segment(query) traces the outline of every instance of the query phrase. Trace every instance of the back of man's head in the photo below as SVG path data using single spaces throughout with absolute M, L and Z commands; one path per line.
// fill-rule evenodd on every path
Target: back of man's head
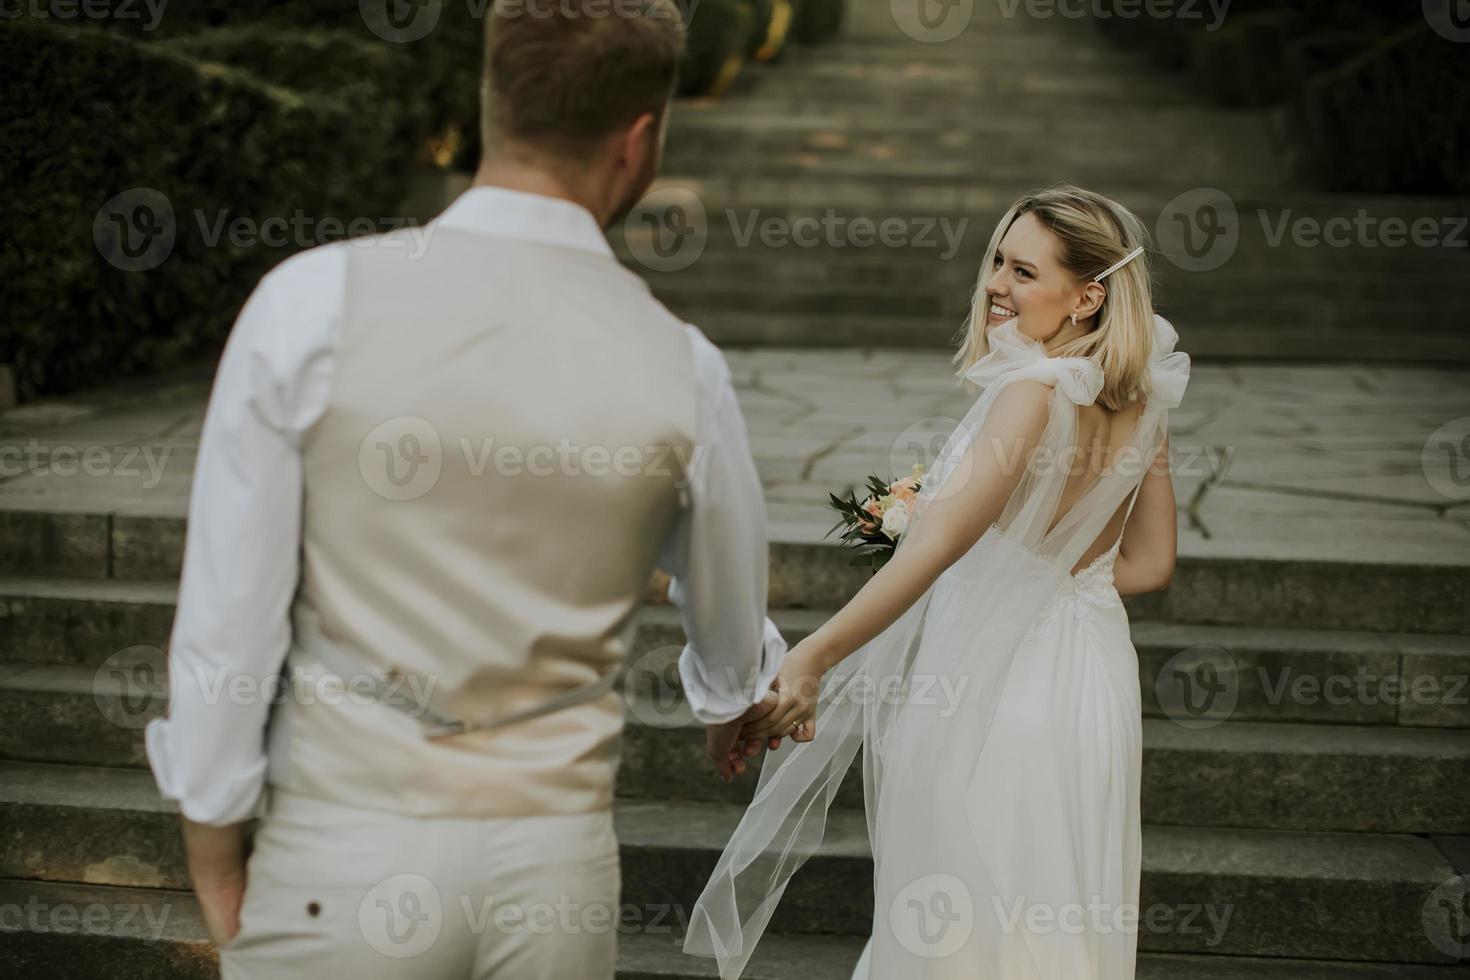
M 507 143 L 517 144 L 551 161 L 584 162 L 608 137 L 648 112 L 661 119 L 673 92 L 684 41 L 683 18 L 674 0 L 496 0 L 488 14 L 482 112 L 484 148 L 492 154 Z

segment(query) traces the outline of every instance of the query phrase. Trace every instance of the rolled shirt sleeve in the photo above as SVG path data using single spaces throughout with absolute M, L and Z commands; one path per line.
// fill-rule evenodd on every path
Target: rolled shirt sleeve
M 679 608 L 687 641 L 677 662 L 685 697 L 697 719 L 708 724 L 731 721 L 765 697 L 777 675 L 788 645 L 767 614 L 768 540 L 764 494 L 750 449 L 748 435 L 723 354 L 697 328 L 687 325 L 693 345 L 699 404 L 687 502 L 663 546 L 660 564 L 670 575 L 669 598 Z
M 272 700 L 279 695 L 279 674 L 291 639 L 290 608 L 298 582 L 303 468 L 298 439 L 324 407 L 332 341 L 340 306 L 345 260 L 335 246 L 324 246 L 290 258 L 261 281 L 239 315 L 222 354 L 203 423 L 189 506 L 183 566 L 169 652 L 169 714 L 148 724 L 144 738 L 149 762 L 163 797 L 177 801 L 182 814 L 199 823 L 225 826 L 251 817 L 260 796 L 266 771 L 265 734 Z

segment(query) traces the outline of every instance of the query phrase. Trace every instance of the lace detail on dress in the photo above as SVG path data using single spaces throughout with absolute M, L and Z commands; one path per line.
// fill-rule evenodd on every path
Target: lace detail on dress
M 1050 626 L 1064 613 L 1088 619 L 1094 609 L 1118 606 L 1123 604 L 1114 584 L 1114 563 L 1120 547 L 1120 540 L 1078 572 L 1067 576 L 1056 593 L 1028 631 L 1028 635 L 1036 630 Z

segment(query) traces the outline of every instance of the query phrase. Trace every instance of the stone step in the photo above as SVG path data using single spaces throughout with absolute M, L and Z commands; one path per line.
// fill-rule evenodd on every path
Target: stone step
M 1450 934 L 1451 901 L 1436 901 L 1436 890 L 1456 887 L 1455 869 L 1431 840 L 1405 835 L 1335 834 L 1145 826 L 1139 948 L 1152 952 L 1228 954 L 1422 963 L 1452 963 L 1434 941 Z M 186 878 L 174 807 L 157 797 L 150 773 L 129 770 L 5 763 L 0 768 L 0 877 L 136 887 L 183 888 Z M 622 903 L 644 908 L 672 908 L 686 916 L 744 810 L 737 804 L 618 801 L 614 808 L 623 870 Z M 789 884 L 779 910 L 779 929 L 786 933 L 869 934 L 872 920 L 872 867 L 863 812 L 834 808 L 821 846 Z
M 1029 77 L 1011 65 L 909 62 L 905 64 L 877 64 L 866 70 L 848 65 L 810 66 L 776 77 L 730 106 L 732 115 L 768 114 L 776 117 L 789 112 L 825 108 L 848 109 L 855 105 L 871 105 L 878 114 L 908 107 L 942 119 L 960 103 L 998 113 L 1013 112 L 1018 120 L 1044 115 L 1061 119 L 1074 118 L 1087 111 L 1119 114 L 1119 125 L 1103 138 L 1160 136 L 1160 125 L 1149 120 L 1148 111 L 1168 114 L 1191 108 L 1199 115 L 1184 122 L 1201 142 L 1219 143 L 1200 122 L 1202 117 L 1218 119 L 1251 118 L 1260 126 L 1262 114 L 1247 114 L 1206 103 L 1187 90 L 1174 89 L 1140 100 L 1137 88 L 1152 76 L 1135 70 L 1120 78 L 1101 67 L 1065 76 Z M 676 110 L 690 112 L 713 111 L 721 107 L 676 105 Z
M 1304 327 L 1292 317 L 1243 325 L 1238 321 L 1216 322 L 1189 320 L 1171 306 L 1160 306 L 1159 312 L 1190 331 L 1189 353 L 1200 360 L 1233 361 L 1284 360 L 1322 362 L 1470 364 L 1470 337 L 1451 329 L 1398 335 L 1386 342 L 1383 325 Z M 858 347 L 925 350 L 953 348 L 964 321 L 961 316 L 919 318 L 838 313 L 779 314 L 731 311 L 709 307 L 682 310 L 683 317 L 697 324 L 710 339 L 726 350 L 759 347 L 819 348 Z
M 10 977 L 101 977 L 144 976 L 154 980 L 216 980 L 218 956 L 209 942 L 192 893 L 172 890 L 124 888 L 27 880 L 0 880 L 0 907 L 17 910 L 0 923 L 6 942 L 0 949 L 0 970 Z M 1458 967 L 1249 957 L 1143 953 L 1138 958 L 1136 980 L 1447 980 L 1465 975 Z M 865 942 L 863 937 L 771 933 L 763 936 L 743 975 L 748 980 L 787 980 L 795 975 L 811 980 L 848 980 Z M 713 961 L 682 953 L 683 934 L 651 926 L 619 930 L 617 980 L 708 980 L 717 976 Z
M 1042 108 L 1039 97 L 1023 93 L 1006 94 L 1006 115 L 978 113 L 957 100 L 916 115 L 882 99 L 855 101 L 842 89 L 841 98 L 825 105 L 814 97 L 833 92 L 829 79 L 817 78 L 805 87 L 783 76 L 777 100 L 750 99 L 715 108 L 675 106 L 667 149 L 723 140 L 727 151 L 761 145 L 797 146 L 819 135 L 822 148 L 837 149 L 876 140 L 907 145 L 912 141 L 954 147 L 961 138 L 985 138 L 987 153 L 1005 153 L 1030 140 L 1053 139 L 1060 133 L 1074 133 L 1078 143 L 1118 144 L 1139 136 L 1119 131 L 1126 126 L 1148 126 L 1148 146 L 1215 152 L 1235 136 L 1249 141 L 1239 149 L 1267 149 L 1267 129 L 1259 115 L 1201 105 L 1134 105 L 1109 108 L 1107 118 L 1099 118 L 1097 106 L 1069 104 L 1056 111 L 1028 113 Z M 944 78 L 912 90 L 915 102 L 932 98 L 931 88 L 954 89 L 954 79 Z M 1085 156 L 1080 147 L 1053 147 L 1051 151 Z M 1201 146 L 1204 133 L 1213 137 Z M 1078 86 L 1094 87 L 1084 79 Z
M 649 198 L 647 206 L 611 235 L 617 251 L 645 274 L 681 283 L 696 279 L 705 268 L 743 277 L 789 261 L 810 272 L 800 280 L 826 282 L 826 273 L 892 263 L 899 282 L 972 280 L 1000 214 L 950 208 L 901 209 L 890 206 L 776 207 L 721 198 L 713 194 L 666 191 Z M 1396 298 L 1388 289 L 1402 275 L 1438 294 L 1406 293 L 1401 279 L 1397 298 L 1421 302 L 1462 303 L 1452 286 L 1470 263 L 1470 227 L 1460 230 L 1459 219 L 1419 214 L 1400 218 L 1406 238 L 1384 239 L 1381 231 L 1388 224 L 1371 213 L 1363 219 L 1362 234 L 1350 229 L 1353 213 L 1318 216 L 1297 210 L 1235 204 L 1238 232 L 1233 245 L 1227 237 L 1203 266 L 1168 242 L 1153 241 L 1152 264 L 1166 288 L 1178 284 L 1215 292 L 1232 292 L 1247 285 L 1267 295 L 1306 301 L 1330 288 L 1347 291 L 1333 296 L 1340 302 L 1357 302 L 1361 279 L 1379 300 Z M 639 264 L 654 227 L 661 227 L 665 250 L 658 261 Z M 1296 238 L 1295 228 L 1326 228 L 1333 221 L 1329 238 Z M 1138 213 L 1156 239 L 1161 209 Z M 687 217 L 676 227 L 668 217 L 670 206 L 681 207 Z M 1416 221 L 1425 235 L 1422 247 L 1406 236 Z M 1292 290 L 1281 292 L 1281 275 L 1292 275 Z M 674 227 L 685 229 L 677 240 L 671 233 Z
M 696 176 L 664 173 L 649 190 L 652 195 L 675 188 L 697 194 L 708 212 L 722 214 L 726 208 L 777 216 L 843 214 L 877 219 L 929 214 L 949 216 L 954 223 L 966 218 L 984 242 L 1007 207 L 1020 195 L 1050 182 L 1045 161 L 1037 161 L 1035 173 L 1024 179 L 996 179 L 981 170 L 959 179 L 902 180 L 877 178 L 865 181 L 824 173 L 807 173 L 777 180 L 728 168 Z M 1353 250 L 1333 246 L 1339 230 L 1364 239 L 1394 218 L 1411 225 L 1424 219 L 1439 222 L 1445 254 L 1470 259 L 1470 248 L 1455 243 L 1470 236 L 1458 223 L 1466 214 L 1466 202 L 1445 197 L 1333 192 L 1285 185 L 1257 186 L 1234 182 L 1223 188 L 1241 221 L 1242 238 L 1270 244 L 1285 219 L 1284 246 L 1292 246 L 1294 226 L 1301 218 L 1324 224 L 1335 218 L 1334 237 L 1314 247 L 1283 247 L 1274 251 L 1339 255 Z M 1133 186 L 1102 188 L 1151 226 L 1171 203 L 1171 213 L 1190 201 L 1175 202 L 1184 193 L 1202 188 L 1177 177 Z M 1385 244 L 1376 251 L 1383 257 L 1426 251 L 1409 239 L 1403 245 Z M 847 124 L 836 117 L 828 121 L 839 128 Z M 1410 271 L 1415 263 L 1405 260 L 1400 263 Z M 1323 259 L 1322 268 L 1332 268 L 1332 260 Z
M 974 29 L 942 43 L 919 43 L 899 31 L 887 4 L 883 4 L 873 20 L 874 31 L 862 30 L 863 16 L 854 10 L 839 38 L 818 48 L 791 47 L 778 65 L 751 65 L 751 71 L 773 79 L 826 65 L 869 64 L 920 64 L 926 66 L 973 65 L 977 62 L 1035 69 L 1038 59 L 1065 53 L 1069 59 L 1068 69 L 1145 73 L 1152 77 L 1161 75 L 1132 53 L 1111 43 L 1093 30 L 1070 31 L 1065 34 L 1031 29 L 1007 30 L 1008 23 L 974 23 Z M 755 85 L 751 97 L 757 97 L 767 86 Z
M 1466 636 L 1180 624 L 1131 616 L 1130 631 L 1139 662 L 1139 682 L 1144 716 L 1198 730 L 1213 729 L 1225 722 L 1281 723 L 1282 730 L 1296 730 L 1302 725 L 1392 726 L 1470 730 L 1470 639 Z M 676 609 L 668 606 L 645 607 L 636 642 L 633 694 L 671 697 L 681 690 L 675 662 L 686 640 Z M 832 615 L 826 610 L 773 609 L 770 616 L 793 647 Z
M 179 590 L 176 580 L 161 581 L 90 578 L 2 576 L 0 586 L 0 659 L 16 662 L 99 665 L 116 653 L 138 646 L 166 648 Z
M 727 229 L 705 240 L 693 261 L 682 269 L 646 262 L 630 246 L 622 232 L 613 233 L 618 259 L 657 290 L 670 286 L 722 287 L 728 284 L 759 282 L 763 288 L 827 288 L 835 297 L 850 292 L 869 296 L 889 290 L 913 293 L 943 289 L 969 294 L 975 284 L 977 264 L 986 245 L 976 225 L 939 224 L 940 216 L 910 216 L 889 227 L 904 234 L 902 246 L 886 247 L 875 235 L 861 238 L 845 229 L 859 226 L 834 224 L 831 240 L 812 223 L 799 228 L 800 239 L 786 233 L 786 219 L 758 211 L 714 214 L 711 220 Z M 1434 259 L 1402 269 L 1364 261 L 1331 265 L 1301 251 L 1279 250 L 1281 263 L 1290 266 L 1294 289 L 1286 294 L 1279 290 L 1281 270 L 1272 271 L 1252 261 L 1232 261 L 1207 275 L 1178 268 L 1164 255 L 1153 255 L 1156 302 L 1188 298 L 1212 307 L 1229 302 L 1253 315 L 1284 309 L 1308 312 L 1321 305 L 1317 298 L 1331 291 L 1350 315 L 1361 305 L 1375 305 L 1373 312 L 1381 317 L 1396 302 L 1405 319 L 1439 310 L 1459 315 L 1470 313 L 1470 301 L 1460 294 L 1433 292 L 1457 266 Z M 725 235 L 732 220 L 739 232 Z
M 721 154 L 768 155 L 805 150 L 835 156 L 846 153 L 878 163 L 922 152 L 969 161 L 971 182 L 995 182 L 994 165 L 1017 160 L 1027 151 L 1041 155 L 1032 163 L 1038 167 L 1086 166 L 1095 155 L 1117 160 L 1130 141 L 1146 144 L 1149 151 L 1185 153 L 1180 162 L 1201 159 L 1216 162 L 1238 155 L 1241 169 L 1223 179 L 1237 189 L 1269 176 L 1266 186 L 1281 189 L 1290 182 L 1260 120 L 1235 113 L 1214 113 L 1191 106 L 1156 106 L 1137 118 L 1155 121 L 1160 114 L 1173 117 L 1173 125 L 1146 138 L 1122 133 L 1098 117 L 1129 109 L 1102 106 L 1061 114 L 1011 115 L 1011 96 L 1004 96 L 1007 112 L 993 112 L 957 103 L 930 109 L 925 103 L 940 97 L 938 93 L 917 94 L 909 101 L 830 102 L 788 91 L 778 104 L 743 103 L 727 108 L 675 108 L 660 178 L 664 182 L 684 172 L 682 166 L 670 165 L 677 155 L 708 154 L 715 165 L 708 176 L 715 180 L 744 173 L 720 167 Z M 1056 145 L 1076 131 L 1077 145 Z M 1240 141 L 1232 154 L 1226 136 Z M 1197 181 L 1199 176 L 1182 169 L 1176 172 Z M 1128 188 L 1139 181 L 1123 181 Z
M 1142 819 L 1155 824 L 1358 832 L 1470 834 L 1470 730 L 1376 726 L 1203 721 L 1182 714 L 1144 719 Z M 0 759 L 122 768 L 147 767 L 142 726 L 167 712 L 166 667 L 154 660 L 131 668 L 119 663 L 103 668 L 8 664 L 0 675 Z M 672 669 L 654 676 L 640 657 L 623 691 L 628 716 L 616 793 L 625 798 L 749 803 L 755 786 L 753 778 L 725 784 L 716 779 L 704 755 L 704 729 L 691 715 Z M 838 806 L 863 807 L 860 754 L 838 792 Z M 645 658 L 661 661 L 663 651 L 655 647 Z
M 860 286 L 843 283 L 774 281 L 755 274 L 746 279 L 717 279 L 707 274 L 685 276 L 661 275 L 652 281 L 653 293 L 675 313 L 696 324 L 721 315 L 757 315 L 838 317 L 858 315 L 873 319 L 892 316 L 901 326 L 917 319 L 940 319 L 950 324 L 962 323 L 969 312 L 974 285 L 933 281 L 922 273 L 907 285 L 879 284 Z M 1322 304 L 1309 295 L 1225 294 L 1213 290 L 1202 295 L 1177 281 L 1157 305 L 1170 311 L 1178 324 L 1190 329 L 1191 339 L 1240 324 L 1249 329 L 1272 324 L 1290 325 L 1290 329 L 1315 332 L 1370 327 L 1380 332 L 1385 319 L 1394 316 L 1423 326 L 1423 332 L 1452 341 L 1465 333 L 1458 326 L 1470 312 L 1464 298 L 1428 296 L 1406 303 L 1359 301 L 1344 305 Z M 1260 350 L 1261 357 L 1271 356 L 1271 348 Z
M 1130 613 L 1143 619 L 1253 626 L 1280 626 L 1470 634 L 1470 609 L 1461 599 L 1470 592 L 1470 566 L 1427 557 L 1422 560 L 1372 561 L 1360 550 L 1349 550 L 1350 560 L 1315 560 L 1290 547 L 1269 558 L 1249 542 L 1209 542 L 1185 541 L 1168 591 L 1128 599 Z M 24 497 L 9 497 L 0 513 L 0 576 L 41 576 L 77 579 L 175 580 L 181 568 L 187 493 L 150 501 L 154 510 L 174 513 L 120 513 L 108 509 L 87 513 L 88 488 L 71 479 L 56 479 L 78 495 L 75 510 L 58 510 L 56 501 L 41 501 L 46 510 L 20 510 Z M 845 603 L 870 576 L 850 564 L 849 554 L 808 523 L 788 527 L 772 521 L 769 603 L 774 607 L 834 608 Z M 97 492 L 116 492 L 103 477 Z
M 903 183 L 941 183 L 976 179 L 978 163 L 959 155 L 949 159 L 882 148 L 862 157 L 824 155 L 808 150 L 729 152 L 690 157 L 671 147 L 666 175 L 671 178 L 696 181 L 709 173 L 733 167 L 754 179 L 788 180 L 814 175 L 834 180 L 856 180 L 871 186 L 881 195 L 887 185 Z M 1024 182 L 1031 187 L 1065 181 L 1092 188 L 1126 188 L 1146 180 L 1122 147 L 1112 154 L 1098 153 L 1088 160 L 1071 166 L 1056 161 L 1042 164 L 1019 157 L 987 159 L 983 165 L 984 179 L 1008 184 Z M 1280 181 L 1280 175 L 1265 160 L 1235 168 L 1224 156 L 1200 151 L 1189 158 L 1196 186 L 1250 187 Z M 1249 182 L 1233 184 L 1232 179 Z
M 1139 657 L 1145 714 L 1168 717 L 1159 704 L 1156 680 L 1179 665 L 1217 675 L 1230 693 L 1203 716 L 1220 720 L 1304 722 L 1470 728 L 1464 677 L 1470 672 L 1470 642 L 1465 636 L 1176 624 L 1133 616 L 1132 631 Z M 0 579 L 0 605 L 8 612 L 0 621 L 0 659 L 15 664 L 57 664 L 94 668 L 151 651 L 160 657 L 168 642 L 178 588 L 171 583 L 16 578 Z M 685 640 L 677 611 L 666 604 L 644 606 L 637 641 L 638 673 L 676 686 L 673 662 Z M 790 644 L 794 645 L 832 615 L 830 607 L 813 609 L 772 608 L 771 615 Z M 1174 657 L 1198 650 L 1193 660 L 1174 661 Z

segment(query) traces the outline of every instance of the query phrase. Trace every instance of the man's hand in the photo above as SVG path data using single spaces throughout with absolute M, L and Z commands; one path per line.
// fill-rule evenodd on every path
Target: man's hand
M 724 782 L 729 783 L 735 776 L 745 771 L 745 758 L 753 756 L 760 751 L 762 739 L 754 739 L 741 741 L 738 736 L 742 727 L 761 718 L 776 706 L 775 695 L 768 695 L 766 699 L 754 705 L 742 715 L 727 723 L 706 725 L 707 739 L 706 751 L 718 770 Z M 774 749 L 779 747 L 779 739 L 772 739 L 770 747 Z
M 815 716 L 823 678 L 830 666 L 823 651 L 810 637 L 789 651 L 783 660 L 780 671 L 762 708 L 761 716 L 747 723 L 737 737 L 749 741 L 770 740 L 777 745 L 780 737 L 790 736 L 794 742 L 810 742 L 816 737 Z M 793 728 L 798 725 L 804 726 L 801 734 L 793 734 Z
M 208 933 L 217 946 L 224 946 L 234 938 L 240 927 L 239 919 L 246 885 L 246 869 L 242 823 L 219 827 L 196 823 L 183 816 L 183 833 L 189 872 Z

